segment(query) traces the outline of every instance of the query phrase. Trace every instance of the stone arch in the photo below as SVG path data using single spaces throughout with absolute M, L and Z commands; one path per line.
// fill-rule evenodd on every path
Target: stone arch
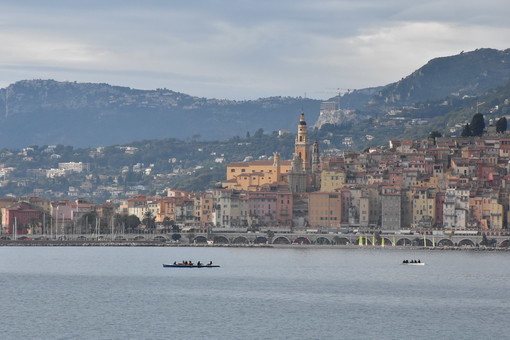
M 382 246 L 382 241 L 384 238 L 384 245 L 387 246 L 393 246 L 393 242 L 388 238 L 387 237 L 383 237 L 381 240 L 381 244 Z
M 230 242 L 227 237 L 219 235 L 218 236 L 214 236 L 213 240 L 214 242 L 214 244 L 229 244 Z
M 437 241 L 437 246 L 439 246 L 443 247 L 447 246 L 451 247 L 455 245 L 454 244 L 452 240 L 448 239 L 441 239 L 441 241 L 440 239 L 438 243 Z
M 207 238 L 204 236 L 203 236 L 199 235 L 201 236 L 197 236 L 193 239 L 193 243 L 197 243 L 202 244 L 207 243 Z
M 249 240 L 245 237 L 243 236 L 239 236 L 235 238 L 234 239 L 232 243 L 235 244 L 249 244 Z
M 1 236 L 0 239 L 3 240 L 11 240 L 11 238 L 7 236 Z
M 334 244 L 339 245 L 346 245 L 350 244 L 350 242 L 348 238 L 344 237 L 335 236 L 333 239 Z
M 370 237 L 368 237 L 362 236 L 357 239 L 356 244 L 360 244 L 360 239 L 362 243 L 362 245 L 372 245 L 372 242 Z
M 289 239 L 288 238 L 283 236 L 278 236 L 280 237 L 275 238 L 272 243 L 275 244 L 289 244 L 291 243 Z
M 310 244 L 310 240 L 307 238 L 303 236 L 297 238 L 292 242 L 295 244 Z
M 153 240 L 155 241 L 166 242 L 167 240 L 164 236 L 160 235 L 158 235 L 154 237 Z
M 458 246 L 470 246 L 474 247 L 475 246 L 474 242 L 469 239 L 462 239 L 462 240 L 458 242 Z
M 268 239 L 266 237 L 262 236 L 258 236 L 254 241 L 254 243 L 259 244 L 264 244 L 268 242 Z
M 510 240 L 506 239 L 508 240 L 503 240 L 503 241 L 499 243 L 499 247 L 506 247 L 506 248 L 510 247 Z
M 331 241 L 326 237 L 318 237 L 315 242 L 315 244 L 322 245 L 330 245 L 331 243 Z
M 413 245 L 417 246 L 421 246 L 432 247 L 433 245 L 433 244 L 432 240 L 428 239 L 419 238 L 415 238 L 413 241 Z
M 412 245 L 412 241 L 408 238 L 402 238 L 398 240 L 396 244 L 398 246 L 410 246 Z
M 134 238 L 135 241 L 144 240 L 145 238 L 144 236 L 140 235 L 136 236 Z

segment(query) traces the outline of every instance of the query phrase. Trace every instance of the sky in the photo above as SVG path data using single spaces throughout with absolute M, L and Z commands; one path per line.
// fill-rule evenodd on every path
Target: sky
M 106 0 L 30 0 L 10 1 L 0 0 L 0 88 L 20 80 L 33 79 L 103 83 L 147 90 L 165 88 L 195 96 L 211 98 L 245 100 L 276 96 L 286 96 L 325 99 L 345 91 L 389 84 L 410 74 L 434 58 L 453 55 L 481 48 L 510 49 L 510 0 L 420 0 L 162 0 L 156 1 Z

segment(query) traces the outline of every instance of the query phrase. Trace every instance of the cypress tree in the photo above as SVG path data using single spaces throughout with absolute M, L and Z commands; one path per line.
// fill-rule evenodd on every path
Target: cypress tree
M 498 133 L 502 133 L 506 132 L 507 128 L 507 121 L 506 117 L 501 117 L 496 123 L 496 132 Z
M 470 127 L 471 129 L 471 135 L 474 136 L 481 136 L 483 133 L 485 126 L 484 117 L 483 119 L 483 114 L 479 113 L 476 113 L 473 117 L 471 121 Z
M 468 137 L 472 136 L 471 129 L 470 125 L 469 124 L 468 122 L 464 127 L 462 133 L 461 132 L 461 137 Z

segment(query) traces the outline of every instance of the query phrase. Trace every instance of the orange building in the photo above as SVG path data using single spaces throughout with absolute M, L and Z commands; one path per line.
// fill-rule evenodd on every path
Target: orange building
M 337 192 L 313 192 L 308 194 L 308 209 L 309 223 L 311 227 L 316 228 L 326 227 L 331 228 L 337 228 L 340 226 L 342 213 L 341 194 Z
M 227 177 L 226 181 L 222 182 L 222 186 L 229 189 L 249 191 L 255 191 L 259 190 L 261 186 L 283 181 L 285 181 L 287 175 L 291 169 L 291 161 L 280 161 L 280 157 L 278 153 L 274 153 L 274 160 L 260 160 L 248 162 L 238 162 L 227 164 Z

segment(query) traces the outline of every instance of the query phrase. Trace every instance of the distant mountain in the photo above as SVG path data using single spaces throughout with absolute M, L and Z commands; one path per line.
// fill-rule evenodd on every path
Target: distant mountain
M 283 97 L 276 97 L 247 101 L 239 101 L 199 98 L 165 89 L 146 91 L 104 84 L 65 82 L 50 80 L 23 80 L 0 90 L 0 147 L 14 148 L 30 145 L 45 145 L 60 144 L 80 147 L 118 144 L 131 142 L 136 140 L 166 138 L 199 138 L 206 140 L 229 138 L 235 136 L 245 136 L 249 131 L 252 135 L 258 128 L 268 132 L 281 129 L 294 130 L 299 113 L 304 110 L 307 114 L 307 119 L 313 121 L 318 117 L 320 101 L 310 99 Z
M 171 138 L 202 140 L 226 139 L 236 136 L 244 137 L 262 128 L 267 134 L 280 129 L 294 131 L 299 113 L 304 110 L 309 126 L 315 125 L 319 115 L 321 101 L 312 99 L 284 97 L 273 97 L 247 101 L 239 101 L 201 98 L 165 89 L 149 90 L 139 90 L 105 84 L 62 82 L 51 80 L 23 80 L 0 90 L 0 147 L 15 148 L 31 145 L 47 145 L 60 144 L 78 147 L 113 145 L 148 139 Z M 401 80 L 384 86 L 355 90 L 329 100 L 339 102 L 341 108 L 346 110 L 343 117 L 330 117 L 318 126 L 326 126 L 329 142 L 348 137 L 360 141 L 353 146 L 364 146 L 382 141 L 389 136 L 394 137 L 411 135 L 420 137 L 432 128 L 444 131 L 454 131 L 455 119 L 465 119 L 475 111 L 474 105 L 510 81 L 510 50 L 480 49 L 447 57 L 436 58 Z M 490 107 L 491 112 L 500 112 Z M 318 132 L 317 137 L 325 135 Z
M 333 112 L 323 112 L 316 125 L 321 127 L 320 138 L 328 139 L 328 143 L 342 145 L 343 138 L 350 137 L 353 141 L 351 147 L 359 149 L 383 143 L 389 138 L 425 138 L 431 131 L 436 130 L 444 134 L 460 134 L 460 128 L 468 122 L 477 111 L 483 113 L 488 123 L 490 119 L 494 120 L 508 113 L 508 105 L 510 101 L 510 50 L 479 49 L 452 56 L 433 59 L 410 75 L 396 82 L 381 87 L 351 91 L 339 97 L 329 99 L 339 103 L 340 110 Z
M 450 98 L 462 98 L 468 96 L 478 96 L 489 90 L 505 84 L 510 80 L 510 49 L 500 50 L 484 48 L 469 52 L 463 52 L 457 55 L 432 59 L 425 65 L 401 80 L 382 87 L 352 91 L 343 95 L 340 99 L 340 107 L 348 109 L 357 109 L 368 113 L 373 112 L 382 112 L 392 108 L 419 104 L 425 102 L 443 100 Z M 331 100 L 338 100 L 337 96 Z

